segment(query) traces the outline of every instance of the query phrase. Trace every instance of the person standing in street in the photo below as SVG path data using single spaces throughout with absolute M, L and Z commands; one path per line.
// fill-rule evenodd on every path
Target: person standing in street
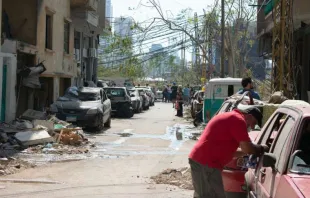
M 189 156 L 189 163 L 191 168 L 192 180 L 194 188 L 194 198 L 225 198 L 224 188 L 221 173 L 225 165 L 231 161 L 235 155 L 235 157 L 241 157 L 247 154 L 253 154 L 259 157 L 266 151 L 270 149 L 266 146 L 258 145 L 252 143 L 249 137 L 247 129 L 249 127 L 253 128 L 257 124 L 261 127 L 262 119 L 262 115 L 259 109 L 249 105 L 242 109 L 236 109 L 230 112 L 219 114 L 212 118 L 206 127 L 204 131 L 192 150 Z M 236 152 L 239 146 L 242 149 Z
M 188 106 L 189 105 L 190 93 L 190 87 L 188 83 L 187 86 L 184 88 L 183 93 L 184 105 Z
M 168 88 L 169 87 L 165 86 L 162 93 L 163 93 L 163 102 L 167 102 L 169 94 L 168 92 Z
M 171 88 L 171 100 L 173 104 L 173 108 L 175 108 L 175 104 L 178 90 L 178 86 L 177 88 L 176 83 L 173 83 L 173 86 Z
M 242 95 L 245 91 L 250 91 L 250 93 L 254 99 L 260 100 L 260 97 L 258 93 L 254 91 L 254 88 L 252 79 L 249 77 L 245 77 L 247 78 L 243 78 L 241 83 L 243 88 L 243 90 L 241 90 L 237 93 Z
M 183 96 L 182 87 L 179 87 L 177 92 L 176 101 L 176 106 L 177 112 L 176 116 L 181 117 L 183 117 Z

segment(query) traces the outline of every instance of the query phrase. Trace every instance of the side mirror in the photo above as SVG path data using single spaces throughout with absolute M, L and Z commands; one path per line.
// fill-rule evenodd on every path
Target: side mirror
M 276 156 L 274 154 L 270 153 L 265 153 L 263 156 L 262 162 L 262 166 L 265 167 L 271 167 L 273 168 L 275 166 L 276 162 Z
M 107 96 L 110 100 L 111 97 L 111 94 L 107 94 Z
M 130 97 L 135 97 L 135 95 L 133 94 L 131 94 Z

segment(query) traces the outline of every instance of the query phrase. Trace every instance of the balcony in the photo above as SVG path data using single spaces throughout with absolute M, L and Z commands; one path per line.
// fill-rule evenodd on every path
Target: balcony
M 70 0 L 71 8 L 75 9 L 76 8 L 84 9 L 90 11 L 97 11 L 98 7 L 98 0 Z
M 97 13 L 95 12 L 89 12 L 89 10 L 86 14 L 86 18 L 87 22 L 95 27 L 98 27 L 99 23 L 99 17 Z

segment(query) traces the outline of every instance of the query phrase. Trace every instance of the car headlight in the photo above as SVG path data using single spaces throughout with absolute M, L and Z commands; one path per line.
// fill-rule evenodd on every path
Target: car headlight
M 98 108 L 92 108 L 88 110 L 87 113 L 88 114 L 97 114 L 98 112 Z
M 54 104 L 53 103 L 50 107 L 50 111 L 53 113 L 58 113 L 58 109 L 56 105 Z

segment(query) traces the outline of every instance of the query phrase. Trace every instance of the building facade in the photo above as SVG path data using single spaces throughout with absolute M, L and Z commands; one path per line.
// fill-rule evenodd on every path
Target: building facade
M 2 40 L 1 47 L 2 57 L 16 57 L 15 74 L 5 71 L 5 64 L 0 63 L 3 75 L 2 88 L 7 89 L 6 93 L 15 96 L 16 104 L 8 111 L 15 111 L 16 118 L 28 109 L 43 111 L 47 108 L 60 96 L 64 94 L 66 89 L 73 85 L 81 85 L 82 80 L 95 80 L 96 66 L 97 49 L 100 31 L 100 22 L 102 22 L 104 28 L 104 20 L 100 20 L 100 16 L 105 17 L 105 12 L 102 16 L 97 10 L 102 5 L 105 11 L 105 0 L 65 0 L 29 0 L 25 1 L 15 0 L 2 0 L 1 6 L 3 11 L 2 16 Z M 84 11 L 79 12 L 75 12 L 75 8 L 80 8 Z M 6 64 L 14 64 L 14 58 Z M 80 44 L 76 39 L 80 35 Z M 8 103 L 14 98 L 8 99 L 5 101 Z M 8 85 L 15 88 L 11 91 Z M 86 63 L 80 60 L 82 56 Z M 81 45 L 77 54 L 78 45 Z M 76 30 L 81 30 L 81 34 Z

